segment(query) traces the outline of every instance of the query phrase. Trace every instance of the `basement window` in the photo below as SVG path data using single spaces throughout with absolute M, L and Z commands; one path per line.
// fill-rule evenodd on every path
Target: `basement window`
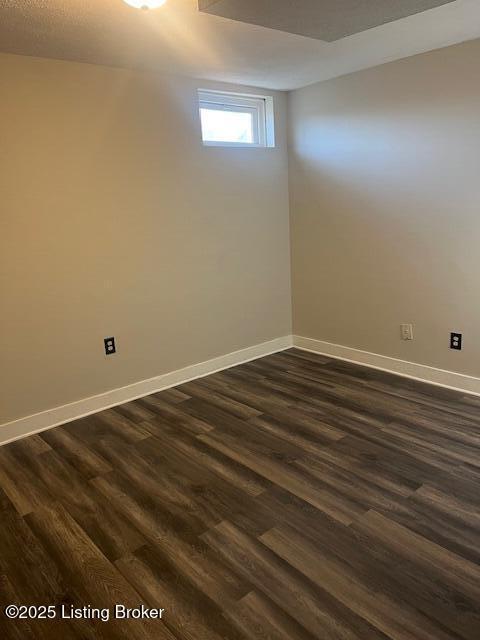
M 203 144 L 209 146 L 250 147 L 275 147 L 274 130 L 273 97 L 212 91 L 199 90 L 199 106 Z

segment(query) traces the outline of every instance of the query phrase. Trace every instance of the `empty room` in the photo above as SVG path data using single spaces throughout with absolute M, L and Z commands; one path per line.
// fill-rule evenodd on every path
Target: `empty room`
M 480 0 L 0 0 L 0 637 L 17 640 L 480 640 Z

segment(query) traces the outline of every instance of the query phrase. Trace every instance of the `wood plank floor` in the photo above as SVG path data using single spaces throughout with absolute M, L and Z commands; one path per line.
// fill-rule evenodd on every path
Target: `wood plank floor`
M 0 613 L 0 633 L 3 638 L 65 639 L 270 640 L 439 640 L 480 638 L 480 399 L 292 349 L 118 407 L 0 448 L 0 604 L 47 605 L 110 608 L 116 603 L 165 609 L 162 620 L 9 620 Z

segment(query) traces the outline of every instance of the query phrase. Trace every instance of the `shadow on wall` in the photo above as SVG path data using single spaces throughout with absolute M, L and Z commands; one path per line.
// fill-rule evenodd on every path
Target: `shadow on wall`
M 475 59 L 469 42 L 449 65 L 447 49 L 301 89 L 290 95 L 290 194 L 291 198 L 294 332 L 301 335 L 479 376 L 480 351 L 476 346 L 452 356 L 448 348 L 449 332 L 458 328 L 475 336 L 480 315 L 477 238 L 480 234 L 480 219 L 477 214 L 480 131 L 478 116 L 480 89 L 471 81 Z M 417 339 L 407 345 L 399 340 L 400 322 L 415 322 Z

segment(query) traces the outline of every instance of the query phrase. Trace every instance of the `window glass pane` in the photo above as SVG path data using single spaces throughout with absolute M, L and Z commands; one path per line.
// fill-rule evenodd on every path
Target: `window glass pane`
M 200 108 L 203 140 L 207 142 L 226 142 L 250 144 L 255 144 L 253 130 L 253 118 L 252 113 L 239 111 L 227 111 L 212 109 Z

